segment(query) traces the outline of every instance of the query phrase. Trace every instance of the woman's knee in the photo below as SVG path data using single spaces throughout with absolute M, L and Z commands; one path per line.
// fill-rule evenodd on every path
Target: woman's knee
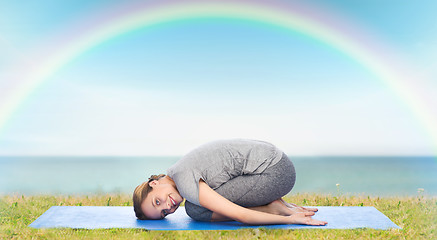
M 187 215 L 191 217 L 193 219 L 199 221 L 211 221 L 212 215 L 212 211 L 211 211 L 208 209 L 197 205 L 187 201 L 185 203 L 185 208 Z

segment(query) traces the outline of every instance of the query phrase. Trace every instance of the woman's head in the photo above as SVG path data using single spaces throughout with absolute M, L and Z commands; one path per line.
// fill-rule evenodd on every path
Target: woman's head
M 161 219 L 167 215 L 173 213 L 178 207 L 183 200 L 177 189 L 175 184 L 171 178 L 163 174 L 158 175 L 152 175 L 147 182 L 144 182 L 136 187 L 133 194 L 133 199 L 134 211 L 138 219 L 146 220 L 144 219 Z

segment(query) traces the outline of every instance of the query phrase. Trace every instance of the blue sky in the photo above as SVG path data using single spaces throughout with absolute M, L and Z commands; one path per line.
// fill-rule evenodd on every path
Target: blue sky
M 336 50 L 309 37 L 263 24 L 225 19 L 205 19 L 201 21 L 185 21 L 141 29 L 111 40 L 91 50 L 63 68 L 29 97 L 26 103 L 18 109 L 0 133 L 0 155 L 181 155 L 203 142 L 223 138 L 255 138 L 272 142 L 291 155 L 433 155 L 433 143 L 421 125 L 402 101 L 360 64 Z M 313 1 L 304 2 L 347 20 L 349 24 L 367 32 L 383 46 L 388 46 L 409 63 L 430 106 L 437 106 L 437 98 L 432 94 L 437 88 L 437 18 L 433 12 L 437 4 L 433 1 L 407 2 L 391 1 Z M 0 4 L 0 100 L 5 101 L 9 88 L 26 69 L 26 64 L 36 64 L 44 59 L 28 59 L 64 34 L 75 33 L 74 28 L 117 7 L 125 7 L 134 2 L 106 1 L 37 1 L 7 1 Z

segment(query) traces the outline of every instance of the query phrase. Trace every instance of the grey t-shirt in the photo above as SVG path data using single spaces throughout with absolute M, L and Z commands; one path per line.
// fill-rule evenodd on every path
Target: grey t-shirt
M 167 170 L 167 175 L 172 178 L 175 182 L 180 194 L 188 201 L 192 203 L 200 206 L 199 199 L 199 180 L 202 179 L 214 190 L 231 179 L 241 175 L 250 174 L 259 174 L 269 167 L 279 162 L 282 156 L 282 151 L 271 144 L 263 141 L 243 139 L 232 139 L 230 140 L 221 140 L 212 142 L 202 145 L 188 153 L 181 159 Z

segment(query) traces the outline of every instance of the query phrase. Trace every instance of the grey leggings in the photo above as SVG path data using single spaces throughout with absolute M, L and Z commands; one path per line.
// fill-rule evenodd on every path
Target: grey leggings
M 295 181 L 295 170 L 293 164 L 285 154 L 283 154 L 282 158 L 279 162 L 272 166 L 268 167 L 265 171 L 260 174 L 246 175 L 239 176 L 230 180 L 214 190 L 227 199 L 234 203 L 244 207 L 249 207 L 262 206 L 270 203 L 286 195 L 293 188 Z M 186 201 L 185 208 L 188 215 L 192 218 L 199 221 L 210 221 L 212 216 L 212 211 L 205 208 Z

